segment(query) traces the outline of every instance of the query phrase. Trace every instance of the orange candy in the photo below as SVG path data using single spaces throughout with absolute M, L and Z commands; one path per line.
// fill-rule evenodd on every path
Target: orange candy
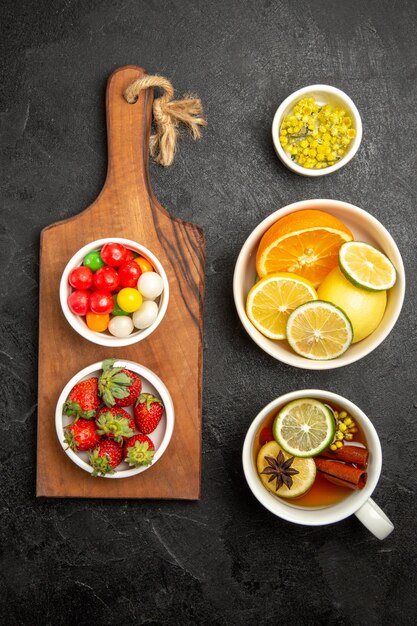
M 139 256 L 134 259 L 134 261 L 140 266 L 142 273 L 148 272 L 152 272 L 155 270 L 154 269 L 151 263 L 146 259 L 143 257 Z
M 109 314 L 98 314 L 91 312 L 87 312 L 86 317 L 86 322 L 89 329 L 94 331 L 101 332 L 105 331 L 108 327 L 109 322 L 110 318 Z

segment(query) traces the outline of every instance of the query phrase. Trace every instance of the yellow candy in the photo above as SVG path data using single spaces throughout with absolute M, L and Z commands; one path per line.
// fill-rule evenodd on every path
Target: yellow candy
M 131 313 L 135 311 L 141 307 L 143 299 L 141 293 L 136 289 L 127 287 L 120 290 L 117 296 L 117 303 L 122 310 Z

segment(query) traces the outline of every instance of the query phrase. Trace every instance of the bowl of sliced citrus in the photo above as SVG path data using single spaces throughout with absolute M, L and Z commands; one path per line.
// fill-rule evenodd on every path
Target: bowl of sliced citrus
M 352 363 L 366 356 L 384 340 L 395 325 L 402 307 L 405 291 L 405 274 L 401 255 L 393 238 L 379 221 L 363 209 L 342 201 L 316 199 L 294 203 L 276 211 L 259 224 L 245 242 L 236 262 L 233 285 L 235 305 L 242 324 L 252 339 L 266 352 L 282 362 L 305 369 L 332 369 Z

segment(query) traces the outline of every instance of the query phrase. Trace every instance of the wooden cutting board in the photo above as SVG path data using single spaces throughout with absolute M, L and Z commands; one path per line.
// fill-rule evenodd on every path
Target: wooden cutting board
M 170 216 L 158 202 L 150 187 L 148 172 L 148 152 L 153 96 L 152 90 L 142 91 L 136 104 L 128 104 L 122 94 L 130 83 L 144 74 L 144 70 L 134 66 L 126 66 L 116 71 L 109 79 L 106 94 L 108 147 L 108 172 L 104 188 L 93 204 L 77 216 L 51 225 L 42 231 L 40 257 L 39 379 L 37 471 L 37 496 L 109 498 L 149 498 L 198 499 L 200 494 L 201 450 L 202 347 L 202 325 L 204 282 L 204 234 L 198 226 Z M 57 399 L 67 381 L 81 369 L 90 364 L 112 356 L 138 362 L 153 370 L 166 384 L 173 398 L 176 420 L 172 439 L 163 457 L 146 472 L 130 478 L 115 480 L 93 478 L 73 463 L 63 451 L 57 439 L 54 416 Z M 66 263 L 77 250 L 89 242 L 104 237 L 124 237 L 145 244 L 159 259 L 165 268 L 170 286 L 170 299 L 166 315 L 157 330 L 143 341 L 125 348 L 107 348 L 88 342 L 71 329 L 61 310 L 59 299 L 59 281 Z

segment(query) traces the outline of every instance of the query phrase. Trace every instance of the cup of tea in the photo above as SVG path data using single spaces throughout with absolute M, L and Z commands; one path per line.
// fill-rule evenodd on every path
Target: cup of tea
M 379 539 L 385 539 L 393 530 L 393 524 L 371 497 L 380 477 L 382 464 L 382 453 L 378 435 L 372 423 L 362 410 L 349 400 L 337 394 L 325 390 L 309 389 L 291 392 L 277 398 L 264 407 L 251 423 L 245 438 L 242 456 L 244 474 L 251 490 L 260 503 L 276 516 L 297 524 L 316 526 L 331 524 L 342 520 L 353 514 Z M 316 406 L 323 409 L 324 418 L 334 422 L 334 430 L 328 434 L 328 445 L 315 456 L 308 458 L 308 453 L 302 452 L 296 455 L 288 451 L 288 447 L 299 445 L 292 438 L 292 412 L 311 406 L 314 414 Z M 281 437 L 287 437 L 289 442 L 283 447 Z M 304 492 L 300 485 L 303 480 L 306 486 Z M 301 425 L 307 431 L 311 428 L 307 425 Z M 283 453 L 275 456 L 280 449 Z M 291 469 L 290 455 L 293 460 Z

